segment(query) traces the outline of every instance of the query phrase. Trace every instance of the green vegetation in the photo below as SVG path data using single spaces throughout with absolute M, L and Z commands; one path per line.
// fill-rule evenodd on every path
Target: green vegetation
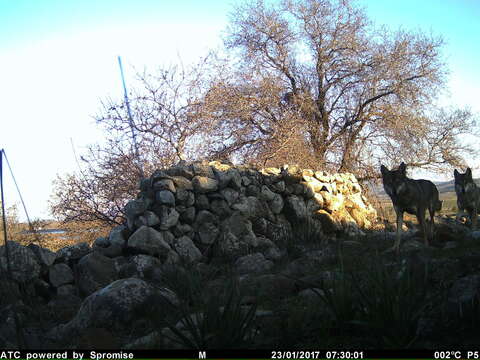
M 413 345 L 417 339 L 419 322 L 427 307 L 432 304 L 433 296 L 428 289 L 427 265 L 414 266 L 410 261 L 403 261 L 389 266 L 378 257 L 365 273 L 364 284 L 358 285 L 362 283 L 360 278 L 355 279 L 354 283 L 358 294 L 360 313 L 358 324 L 362 325 L 376 340 L 373 345 L 382 348 L 407 348 Z
M 342 347 L 383 348 L 415 348 L 430 347 L 441 348 L 460 344 L 463 338 L 467 338 L 473 329 L 468 324 L 479 320 L 465 319 L 448 311 L 448 291 L 456 280 L 468 274 L 470 270 L 452 270 L 443 265 L 442 260 L 459 261 L 475 254 L 480 255 L 480 243 L 460 239 L 456 249 L 427 249 L 412 253 L 404 253 L 399 257 L 381 253 L 392 244 L 382 238 L 380 232 L 373 232 L 359 240 L 362 246 L 355 246 L 352 241 L 343 243 L 322 242 L 322 249 L 334 256 L 334 261 L 324 262 L 322 266 L 308 271 L 302 275 L 291 275 L 288 270 L 288 263 L 311 258 L 311 251 L 319 251 L 318 240 L 304 236 L 315 232 L 307 227 L 298 235 L 301 242 L 294 255 L 288 254 L 283 268 L 277 267 L 273 276 L 293 281 L 300 290 L 298 294 L 269 301 L 272 296 L 271 292 L 257 288 L 253 300 L 245 301 L 251 294 L 246 285 L 249 280 L 235 278 L 225 272 L 219 279 L 218 273 L 200 273 L 192 269 L 179 271 L 177 267 L 164 274 L 162 285 L 172 290 L 178 297 L 178 302 L 172 301 L 170 297 L 164 298 L 170 313 L 166 321 L 158 323 L 168 341 L 163 346 L 189 348 L 239 347 L 268 348 Z M 480 314 L 477 303 L 471 303 L 475 314 Z M 287 234 L 292 243 L 295 231 Z M 261 278 L 263 274 L 256 274 L 252 278 Z M 425 331 L 426 324 L 434 329 Z
M 173 267 L 163 275 L 163 284 L 174 291 L 178 298 L 173 301 L 169 295 L 163 296 L 164 304 L 171 313 L 165 320 L 160 321 L 161 325 L 166 326 L 167 330 L 163 334 L 169 341 L 169 346 L 199 349 L 214 348 L 221 349 L 246 347 L 251 344 L 255 335 L 254 322 L 256 311 L 256 304 L 244 305 L 238 282 L 235 278 L 226 279 L 224 288 L 219 293 L 206 294 L 204 290 L 205 278 L 193 271 L 181 271 L 177 268 Z

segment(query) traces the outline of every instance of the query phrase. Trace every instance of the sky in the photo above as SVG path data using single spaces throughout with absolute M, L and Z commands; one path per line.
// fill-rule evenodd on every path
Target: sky
M 123 94 L 117 59 L 122 57 L 127 84 L 132 84 L 136 69 L 153 69 L 157 66 L 177 62 L 180 57 L 184 63 L 195 61 L 209 50 L 221 46 L 221 36 L 227 24 L 233 1 L 212 0 L 0 0 L 0 147 L 5 150 L 31 218 L 49 218 L 48 201 L 52 192 L 52 181 L 58 176 L 75 171 L 76 166 L 72 143 L 78 155 L 90 144 L 101 141 L 103 137 L 93 118 L 100 110 L 100 101 L 109 97 L 121 99 Z M 446 41 L 444 53 L 450 72 L 448 87 L 451 93 L 443 98 L 446 105 L 467 106 L 480 113 L 480 40 L 480 0 L 358 0 L 374 23 L 389 25 L 392 29 L 419 30 L 443 36 Z M 6 205 L 20 202 L 8 173 L 4 178 Z

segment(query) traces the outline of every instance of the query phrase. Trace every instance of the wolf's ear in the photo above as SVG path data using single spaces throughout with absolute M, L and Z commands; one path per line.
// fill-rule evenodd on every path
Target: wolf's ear
M 398 169 L 399 169 L 401 173 L 405 174 L 406 172 L 406 164 L 403 162 L 402 162 L 399 167 Z
M 388 169 L 382 164 L 380 168 L 382 175 L 386 174 L 388 170 Z
M 454 171 L 454 177 L 457 178 L 460 174 L 457 170 L 456 168 Z
M 472 172 L 470 168 L 468 167 L 465 174 L 467 177 L 468 178 L 472 178 Z

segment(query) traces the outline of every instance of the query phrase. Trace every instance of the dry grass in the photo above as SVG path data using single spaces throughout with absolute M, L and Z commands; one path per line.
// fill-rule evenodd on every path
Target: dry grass
M 395 223 L 396 217 L 392 202 L 390 198 L 386 196 L 380 196 L 376 197 L 372 197 L 370 201 L 377 211 L 379 217 L 386 220 L 390 223 Z M 445 193 L 440 193 L 440 200 L 443 201 L 442 210 L 435 215 L 446 215 L 450 216 L 455 215 L 457 211 L 456 196 L 455 192 L 447 192 Z M 417 220 L 415 215 L 404 213 L 404 220 L 412 222 L 417 224 Z
M 69 223 L 47 222 L 33 224 L 34 229 L 55 229 L 66 231 L 62 233 L 49 233 L 39 232 L 33 233 L 29 231 L 29 227 L 27 223 L 11 223 L 7 224 L 8 234 L 8 239 L 19 243 L 25 246 L 33 243 L 49 249 L 53 251 L 57 251 L 64 247 L 73 245 L 80 242 L 86 242 L 91 245 L 96 238 L 100 237 L 107 236 L 112 228 L 96 222 L 73 222 Z M 0 235 L 0 240 L 3 245 L 4 242 L 3 231 Z

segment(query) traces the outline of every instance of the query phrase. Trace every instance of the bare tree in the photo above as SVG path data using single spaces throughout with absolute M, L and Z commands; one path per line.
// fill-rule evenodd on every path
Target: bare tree
M 93 222 L 97 221 L 113 225 L 121 224 L 124 218 L 123 207 L 128 199 L 135 198 L 140 176 L 133 151 L 122 153 L 122 148 L 112 146 L 113 141 L 108 141 L 112 147 L 101 148 L 97 145 L 90 147 L 87 154 L 82 157 L 80 170 L 76 173 L 58 176 L 54 184 L 54 191 L 51 198 L 50 205 L 51 211 L 54 216 L 67 222 L 77 221 L 82 222 Z
M 160 68 L 154 73 L 143 72 L 138 74 L 138 83 L 134 88 L 131 101 L 134 118 L 134 129 L 142 144 L 147 144 L 152 152 L 162 152 L 162 158 L 168 158 L 167 163 L 196 157 L 198 144 L 193 138 L 199 134 L 208 133 L 213 125 L 204 119 L 199 120 L 203 107 L 202 97 L 213 75 L 211 68 L 214 61 L 214 55 L 211 54 L 193 65 L 185 67 L 182 62 L 178 65 Z M 103 103 L 102 113 L 97 116 L 97 122 L 109 132 L 113 131 L 123 138 L 128 137 L 130 124 L 123 105 L 110 100 Z M 153 159 L 145 158 L 144 161 L 150 161 Z M 147 153 L 143 152 L 141 157 Z
M 52 213 L 65 221 L 100 221 L 111 225 L 120 224 L 124 219 L 123 207 L 128 200 L 135 198 L 141 179 L 138 163 L 142 164 L 143 171 L 146 177 L 156 169 L 168 166 L 180 160 L 193 159 L 202 152 L 197 150 L 208 146 L 206 140 L 201 138 L 201 134 L 207 134 L 212 125 L 201 116 L 204 91 L 208 86 L 211 73 L 208 69 L 208 57 L 189 67 L 181 65 L 159 68 L 153 75 L 145 72 L 138 75 L 138 83 L 134 84 L 130 99 L 130 103 L 133 116 L 133 125 L 138 145 L 140 159 L 137 160 L 132 142 L 130 123 L 124 102 L 110 99 L 102 102 L 102 107 L 96 118 L 97 123 L 105 130 L 106 140 L 104 144 L 90 145 L 79 161 L 79 169 L 76 173 L 58 177 L 54 185 L 54 192 L 50 203 Z
M 414 168 L 421 168 L 432 171 L 441 172 L 451 172 L 452 167 L 464 168 L 467 164 L 465 160 L 478 152 L 472 141 L 478 136 L 476 118 L 472 112 L 468 109 L 439 108 L 430 110 L 429 116 L 417 116 L 417 126 L 392 128 L 386 127 L 382 130 L 386 133 L 376 144 L 381 150 L 376 152 L 377 162 L 384 159 L 390 165 L 397 163 L 400 158 Z M 467 135 L 471 135 L 470 142 Z
M 461 159 L 463 147 L 457 135 L 471 131 L 473 123 L 469 111 L 451 111 L 448 116 L 436 116 L 429 106 L 444 87 L 446 70 L 441 57 L 442 39 L 419 32 L 398 31 L 393 32 L 384 27 L 374 28 L 363 10 L 348 0 L 286 0 L 268 5 L 262 0 L 241 3 L 233 12 L 225 40 L 226 48 L 241 59 L 237 70 L 227 79 L 221 79 L 212 88 L 205 101 L 218 119 L 217 128 L 217 146 L 211 149 L 211 157 L 224 157 L 227 153 L 234 157 L 253 158 L 266 164 L 272 164 L 284 158 L 286 154 L 304 153 L 298 160 L 335 170 L 352 171 L 363 177 L 369 177 L 377 158 L 397 158 L 401 155 L 412 166 L 436 168 L 442 165 L 456 165 Z
M 295 162 L 308 167 L 354 172 L 361 179 L 378 177 L 378 161 L 387 159 L 393 163 L 403 160 L 410 166 L 440 170 L 461 164 L 465 154 L 472 149 L 459 137 L 474 130 L 474 118 L 468 110 L 438 110 L 432 105 L 445 86 L 446 68 L 441 56 L 442 39 L 427 34 L 373 26 L 362 9 L 349 0 L 285 0 L 268 5 L 262 0 L 245 2 L 235 7 L 225 39 L 228 58 L 221 60 L 211 56 L 190 67 L 180 65 L 159 69 L 153 74 L 142 72 L 131 94 L 131 105 L 141 158 L 136 160 L 132 147 L 129 121 L 123 101 L 106 100 L 96 120 L 106 131 L 109 140 L 103 145 L 92 146 L 83 158 L 81 172 L 58 178 L 52 203 L 52 212 L 59 217 L 70 220 L 98 220 L 115 224 L 123 221 L 122 209 L 125 202 L 135 196 L 140 178 L 136 163 L 141 161 L 147 176 L 153 169 L 170 165 L 180 160 L 210 158 L 255 163 L 266 166 Z

